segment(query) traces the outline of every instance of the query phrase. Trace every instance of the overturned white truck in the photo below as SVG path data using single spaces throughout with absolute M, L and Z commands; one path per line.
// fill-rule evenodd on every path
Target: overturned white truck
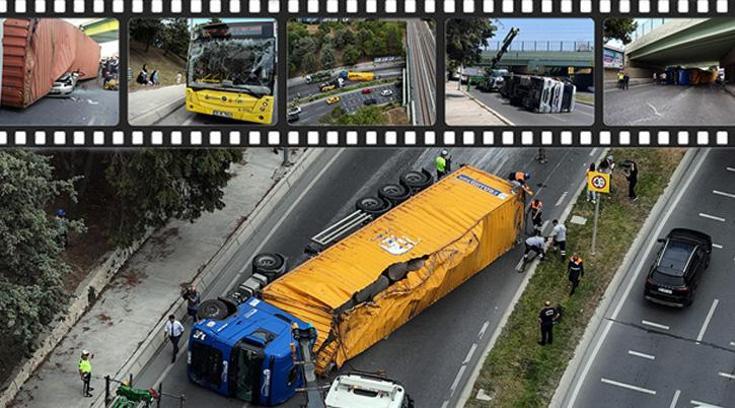
M 504 77 L 503 85 L 500 91 L 501 95 L 509 100 L 511 105 L 520 106 L 530 111 L 544 113 L 572 112 L 575 107 L 575 99 L 576 89 L 575 85 L 548 77 L 538 76 L 518 75 L 512 74 Z

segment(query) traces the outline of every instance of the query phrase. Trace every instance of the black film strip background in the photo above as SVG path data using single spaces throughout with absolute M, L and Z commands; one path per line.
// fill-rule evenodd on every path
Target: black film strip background
M 654 17 L 679 18 L 735 17 L 735 1 L 729 0 L 85 0 L 0 0 L 0 18 L 17 17 L 116 17 L 120 22 L 119 34 L 121 73 L 128 67 L 128 23 L 132 18 L 151 17 L 258 17 L 275 19 L 278 24 L 278 91 L 276 97 L 278 116 L 276 125 L 266 126 L 248 124 L 180 127 L 168 126 L 138 127 L 127 124 L 128 100 L 126 80 L 121 81 L 119 93 L 119 125 L 106 127 L 22 126 L 0 128 L 0 147 L 102 147 L 174 146 L 178 147 L 303 145 L 318 146 L 421 146 L 444 145 L 467 146 L 706 146 L 735 146 L 735 126 L 610 127 L 603 124 L 603 83 L 601 27 L 605 17 Z M 514 126 L 510 127 L 448 126 L 444 123 L 445 29 L 448 19 L 462 17 L 580 17 L 593 19 L 595 23 L 595 123 L 591 126 L 564 127 L 556 126 Z M 287 66 L 284 62 L 287 47 L 286 22 L 293 17 L 409 18 L 430 18 L 436 21 L 436 69 L 437 81 L 436 98 L 437 122 L 432 126 L 394 126 L 356 127 L 290 126 L 286 119 L 286 88 Z

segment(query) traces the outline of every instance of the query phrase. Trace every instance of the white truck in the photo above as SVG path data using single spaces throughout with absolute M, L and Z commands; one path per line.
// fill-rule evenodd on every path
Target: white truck
M 339 375 L 332 383 L 325 400 L 326 408 L 353 408 L 357 407 L 368 408 L 411 408 L 415 405 L 401 384 L 384 378 L 353 374 Z

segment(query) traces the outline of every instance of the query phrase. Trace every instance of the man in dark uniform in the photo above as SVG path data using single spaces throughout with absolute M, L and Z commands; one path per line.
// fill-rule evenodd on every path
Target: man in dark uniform
M 534 198 L 531 202 L 530 206 L 530 210 L 532 222 L 534 230 L 540 231 L 543 224 L 542 218 L 543 210 L 543 204 L 540 199 Z
M 541 334 L 541 340 L 539 341 L 539 345 L 552 344 L 553 336 L 553 324 L 558 318 L 557 312 L 555 308 L 551 306 L 551 302 L 546 300 L 545 307 L 539 312 L 539 319 Z
M 570 282 L 571 286 L 570 297 L 575 291 L 578 286 L 580 280 L 583 276 L 584 272 L 582 258 L 574 254 L 570 259 L 568 265 L 568 278 Z

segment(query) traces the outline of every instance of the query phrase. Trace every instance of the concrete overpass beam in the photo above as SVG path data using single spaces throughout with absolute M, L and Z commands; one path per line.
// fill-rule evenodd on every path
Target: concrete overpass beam
M 727 82 L 731 84 L 735 83 L 735 47 L 733 47 L 727 54 L 720 59 L 719 64 L 720 67 L 724 68 L 725 72 L 725 78 Z

